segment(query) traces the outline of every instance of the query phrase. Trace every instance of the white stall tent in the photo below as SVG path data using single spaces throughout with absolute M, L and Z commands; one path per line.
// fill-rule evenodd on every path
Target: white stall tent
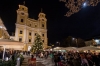
M 84 47 L 78 48 L 78 50 L 100 50 L 100 48 L 92 46 L 88 46 Z
M 22 50 L 24 46 L 24 43 L 12 40 L 8 39 L 0 39 L 0 46 L 4 47 L 4 45 L 6 49 L 13 49 L 18 50 Z

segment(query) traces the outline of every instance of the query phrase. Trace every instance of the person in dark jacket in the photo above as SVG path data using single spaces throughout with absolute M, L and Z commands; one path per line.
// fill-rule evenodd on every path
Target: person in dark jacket
M 81 62 L 80 58 L 76 57 L 74 57 L 73 61 L 72 59 L 73 66 L 81 66 Z

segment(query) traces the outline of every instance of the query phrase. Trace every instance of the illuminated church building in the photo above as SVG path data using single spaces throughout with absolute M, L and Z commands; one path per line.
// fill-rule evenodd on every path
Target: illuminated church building
M 46 47 L 47 49 L 47 25 L 46 24 L 47 20 L 45 16 L 46 16 L 44 13 L 40 12 L 38 16 L 38 20 L 32 19 L 27 16 L 29 16 L 28 12 L 28 8 L 27 7 L 23 5 L 19 5 L 19 9 L 17 11 L 17 20 L 15 25 L 16 25 L 15 31 L 15 35 L 14 40 L 22 42 L 24 42 L 24 44 L 27 44 L 28 48 L 29 51 L 30 49 L 32 44 L 33 44 L 35 37 L 37 33 L 40 35 L 41 35 L 43 43 L 44 50 Z

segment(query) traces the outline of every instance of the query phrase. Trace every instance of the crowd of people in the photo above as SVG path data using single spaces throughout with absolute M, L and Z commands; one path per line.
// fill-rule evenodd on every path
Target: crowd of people
M 33 54 L 32 54 L 29 52 L 17 52 L 19 51 L 10 52 L 6 51 L 8 52 L 5 52 L 5 58 L 8 57 L 10 59 L 14 60 L 14 57 L 20 53 L 22 53 L 24 55 L 31 55 L 32 56 L 32 60 L 35 60 L 33 59 L 35 55 L 37 57 L 38 57 L 42 59 L 45 58 L 46 60 L 49 56 L 51 59 L 52 63 L 56 64 L 54 65 L 57 66 L 100 66 L 100 53 L 93 52 L 95 53 L 87 52 L 76 52 L 70 51 L 66 52 L 56 51 L 46 51 L 40 52 Z M 3 50 L 2 52 L 1 50 L 0 55 L 0 59 L 2 59 Z
M 96 53 L 89 53 L 79 52 L 81 53 L 77 52 L 64 52 L 66 53 L 59 52 L 55 52 L 51 55 L 53 55 L 52 58 L 54 60 L 55 64 L 55 66 L 95 66 L 93 65 L 98 66 L 100 66 L 100 54 L 97 55 Z
M 94 53 L 88 52 L 90 53 L 82 52 L 71 52 L 73 51 L 65 52 L 52 52 L 44 51 L 46 52 L 37 53 L 36 56 L 40 58 L 44 58 L 47 59 L 48 57 L 49 56 L 50 56 L 52 60 L 51 60 L 54 64 L 55 62 L 55 66 L 100 66 L 100 53 L 96 54 L 98 53 Z
M 5 61 L 8 59 L 9 60 L 15 60 L 15 57 L 21 53 L 21 51 L 15 51 L 17 50 L 9 51 L 11 50 L 7 50 L 4 52 L 5 51 L 0 51 L 0 59 L 1 59 Z M 4 60 L 3 58 L 3 53 L 4 55 Z

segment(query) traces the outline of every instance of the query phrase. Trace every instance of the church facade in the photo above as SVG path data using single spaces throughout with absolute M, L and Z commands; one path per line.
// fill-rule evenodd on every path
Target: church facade
M 29 18 L 28 9 L 27 7 L 23 5 L 19 5 L 19 7 L 17 11 L 17 20 L 15 25 L 16 25 L 15 31 L 15 35 L 14 40 L 16 41 L 23 42 L 26 46 L 27 44 L 28 52 L 30 50 L 31 46 L 32 45 L 33 45 L 35 37 L 37 33 L 41 36 L 43 43 L 44 50 L 46 47 L 47 49 L 47 38 L 48 40 L 47 35 L 47 24 L 46 26 L 47 20 L 45 16 L 46 16 L 44 13 L 40 12 L 38 16 L 38 19 L 37 20 Z

